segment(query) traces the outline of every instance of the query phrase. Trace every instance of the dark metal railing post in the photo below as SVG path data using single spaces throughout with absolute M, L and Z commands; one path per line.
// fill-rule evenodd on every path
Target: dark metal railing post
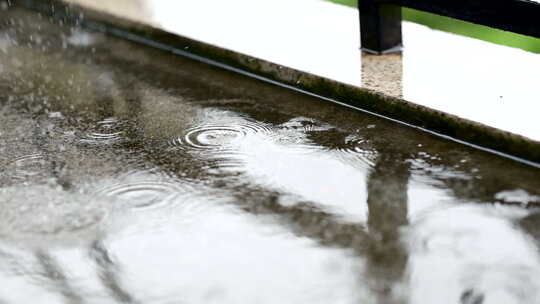
M 389 4 L 378 0 L 359 0 L 358 6 L 360 14 L 361 49 L 367 52 L 377 54 L 385 54 L 400 51 L 402 46 L 401 25 L 401 6 Z

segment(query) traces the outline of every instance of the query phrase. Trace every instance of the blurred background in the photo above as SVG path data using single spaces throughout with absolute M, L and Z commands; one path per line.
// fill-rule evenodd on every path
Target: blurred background
M 402 8 L 403 19 L 412 22 L 424 25 L 434 29 L 445 31 L 498 44 L 517 48 L 536 53 L 540 53 L 540 39 L 535 38 L 495 29 L 458 20 L 429 13 L 419 11 L 407 8 Z M 329 0 L 329 1 L 353 7 L 357 6 L 357 0 Z

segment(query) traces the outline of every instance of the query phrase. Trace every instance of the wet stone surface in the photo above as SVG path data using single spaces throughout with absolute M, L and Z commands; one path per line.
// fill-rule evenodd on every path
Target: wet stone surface
M 43 17 L 17 10 L 1 12 L 0 41 L 0 303 L 506 303 L 538 303 L 540 286 L 540 170 L 443 140 L 406 127 L 164 53 L 78 29 L 52 24 Z

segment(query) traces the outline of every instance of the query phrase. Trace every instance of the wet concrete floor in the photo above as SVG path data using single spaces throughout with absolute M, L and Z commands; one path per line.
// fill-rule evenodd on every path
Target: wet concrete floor
M 438 138 L 414 129 L 172 55 L 94 33 L 50 23 L 46 18 L 17 9 L 1 12 L 0 43 L 0 303 L 462 303 L 540 303 L 540 170 L 514 161 Z

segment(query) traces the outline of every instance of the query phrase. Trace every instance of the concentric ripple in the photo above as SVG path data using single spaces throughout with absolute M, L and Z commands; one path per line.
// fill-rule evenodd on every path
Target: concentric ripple
M 36 153 L 34 154 L 30 154 L 21 156 L 14 159 L 12 163 L 13 164 L 17 167 L 23 167 L 28 165 L 33 164 L 39 163 L 40 164 L 44 162 L 44 155 L 40 153 Z
M 221 125 L 204 125 L 195 127 L 187 130 L 183 136 L 171 140 L 167 143 L 173 147 L 177 147 L 182 149 L 199 150 L 216 150 L 227 149 L 239 143 L 247 136 L 251 134 L 263 133 L 267 133 L 271 130 L 267 126 L 253 121 L 245 121 L 239 124 Z
M 137 209 L 158 208 L 163 207 L 171 201 L 169 198 L 181 194 L 193 192 L 193 189 L 190 185 L 170 182 L 166 181 L 143 181 L 136 181 L 120 183 L 99 190 L 94 194 L 100 196 L 114 197 L 126 203 L 130 208 Z
M 7 167 L 11 169 L 11 176 L 15 178 L 22 179 L 38 175 L 43 172 L 46 162 L 45 155 L 40 153 L 31 154 L 20 156 L 15 158 L 9 163 Z
M 334 149 L 339 153 L 341 158 L 345 159 L 348 161 L 358 160 L 367 165 L 373 168 L 376 155 L 376 152 L 366 147 L 366 141 L 358 136 L 352 135 L 348 135 L 344 140 L 343 144 Z
M 98 122 L 89 131 L 80 135 L 80 142 L 87 144 L 101 144 L 108 145 L 118 143 L 125 140 L 124 134 L 125 130 L 122 129 L 126 126 L 123 122 L 113 117 L 111 117 Z

